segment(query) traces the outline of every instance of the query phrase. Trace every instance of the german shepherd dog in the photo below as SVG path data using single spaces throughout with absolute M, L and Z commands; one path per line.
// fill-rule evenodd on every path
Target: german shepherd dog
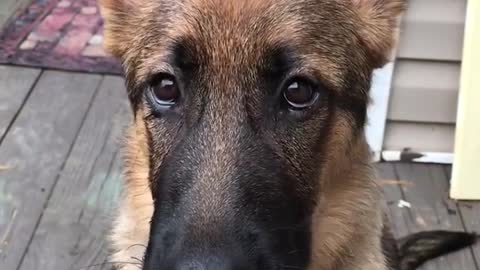
M 391 236 L 384 214 L 381 191 L 376 181 L 364 132 L 372 71 L 390 60 L 397 36 L 399 17 L 405 8 L 404 0 L 101 0 L 102 13 L 106 21 L 105 42 L 107 49 L 123 63 L 134 120 L 127 139 L 125 192 L 112 234 L 114 269 L 175 270 L 408 270 L 415 269 L 425 261 L 472 244 L 477 237 L 473 234 L 439 231 L 415 234 L 398 241 Z

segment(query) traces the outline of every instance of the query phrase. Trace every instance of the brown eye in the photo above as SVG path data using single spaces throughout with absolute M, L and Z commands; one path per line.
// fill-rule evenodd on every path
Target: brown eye
M 151 84 L 151 92 L 155 102 L 162 106 L 170 106 L 174 105 L 180 96 L 180 92 L 178 88 L 177 84 L 174 78 L 170 76 L 164 75 L 155 79 Z
M 294 109 L 303 109 L 308 107 L 314 104 L 318 97 L 318 92 L 315 91 L 314 86 L 310 83 L 305 81 L 299 80 L 295 80 L 290 83 L 283 91 L 283 96 L 287 103 Z

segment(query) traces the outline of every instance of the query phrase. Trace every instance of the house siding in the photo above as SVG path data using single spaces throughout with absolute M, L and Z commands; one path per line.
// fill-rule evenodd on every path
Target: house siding
M 467 0 L 414 0 L 410 2 L 409 8 L 403 19 L 393 78 L 383 147 L 383 151 L 400 151 L 407 149 L 417 152 L 430 152 L 453 153 L 454 138 L 463 40 Z

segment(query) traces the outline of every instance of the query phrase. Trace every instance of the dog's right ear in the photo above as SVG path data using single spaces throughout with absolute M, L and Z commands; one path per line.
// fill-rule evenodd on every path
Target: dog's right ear
M 132 29 L 134 28 L 132 24 L 130 24 L 138 7 L 140 1 L 130 0 L 100 0 L 99 4 L 102 16 L 104 20 L 104 46 L 106 50 L 114 56 L 121 58 L 126 52 L 130 46 L 135 33 Z
M 393 50 L 398 40 L 400 18 L 406 8 L 407 0 L 350 0 L 353 8 L 359 19 L 358 28 L 358 37 L 366 48 L 373 64 L 375 68 L 383 66 L 386 62 L 390 61 L 393 54 Z

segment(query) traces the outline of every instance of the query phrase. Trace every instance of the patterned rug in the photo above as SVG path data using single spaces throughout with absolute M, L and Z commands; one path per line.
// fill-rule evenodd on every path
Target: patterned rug
M 0 63 L 6 64 L 85 72 L 113 74 L 121 74 L 121 68 L 117 61 L 105 53 L 102 47 L 103 35 L 103 26 L 96 0 L 33 0 L 32 4 L 21 10 L 13 17 L 0 34 Z

